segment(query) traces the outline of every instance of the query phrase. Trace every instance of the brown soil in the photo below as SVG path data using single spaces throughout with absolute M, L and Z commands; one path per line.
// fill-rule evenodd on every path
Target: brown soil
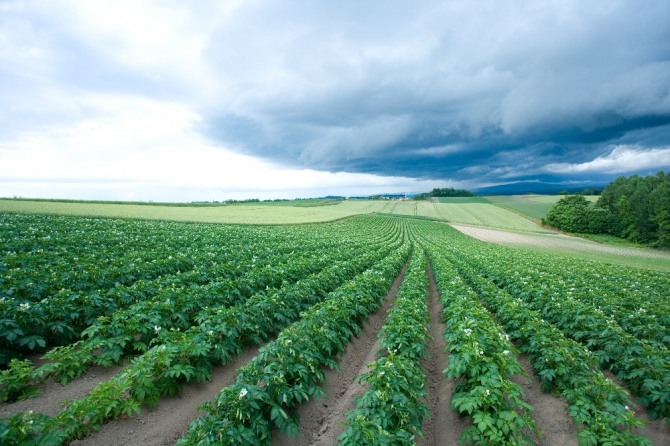
M 367 365 L 376 360 L 380 345 L 377 335 L 385 320 L 388 311 L 396 297 L 397 290 L 404 278 L 405 269 L 395 280 L 380 309 L 369 318 L 361 333 L 348 344 L 339 362 L 339 370 L 326 370 L 325 374 L 326 378 L 323 387 L 327 396 L 322 399 L 312 399 L 299 407 L 298 412 L 300 419 L 300 437 L 296 438 L 276 432 L 273 438 L 273 445 L 282 446 L 327 446 L 337 444 L 337 439 L 344 430 L 345 415 L 354 407 L 354 400 L 365 392 L 365 386 L 356 382 L 356 377 L 368 370 Z
M 117 419 L 105 424 L 100 431 L 85 439 L 72 442 L 71 445 L 90 445 L 161 446 L 174 445 L 177 440 L 186 433 L 189 423 L 202 413 L 197 410 L 205 401 L 212 400 L 221 389 L 231 384 L 237 374 L 237 369 L 245 364 L 258 353 L 259 347 L 246 347 L 240 355 L 227 365 L 216 367 L 212 372 L 212 381 L 200 383 L 191 383 L 184 385 L 182 397 L 162 397 L 156 410 L 150 411 L 144 408 L 141 413 L 128 418 Z
M 12 403 L 0 403 L 0 417 L 7 417 L 16 412 L 24 412 L 31 410 L 51 416 L 56 415 L 62 408 L 61 402 L 78 399 L 88 394 L 95 386 L 100 381 L 108 380 L 122 369 L 122 366 L 116 366 L 108 368 L 93 366 L 85 374 L 73 380 L 65 386 L 50 380 L 42 383 L 38 386 L 39 392 L 38 396 L 23 401 Z
M 327 370 L 324 386 L 327 398 L 310 400 L 299 408 L 301 424 L 299 439 L 275 432 L 272 443 L 277 446 L 328 446 L 337 444 L 337 439 L 344 430 L 345 415 L 354 407 L 354 400 L 365 391 L 365 386 L 356 382 L 356 377 L 367 370 L 367 365 L 376 359 L 379 348 L 378 335 L 404 275 L 404 270 L 395 281 L 380 309 L 369 318 L 362 331 L 346 348 L 339 362 L 340 370 Z M 190 422 L 199 415 L 198 407 L 215 396 L 222 388 L 232 383 L 238 369 L 258 353 L 258 347 L 248 347 L 230 364 L 215 368 L 212 382 L 188 384 L 184 386 L 182 397 L 162 398 L 158 407 L 153 411 L 144 410 L 138 415 L 109 422 L 89 438 L 70 443 L 74 445 L 173 445 L 186 431 Z M 428 348 L 429 356 L 423 363 L 427 378 L 428 406 L 431 413 L 422 426 L 424 437 L 417 439 L 418 446 L 456 445 L 462 432 L 471 425 L 468 417 L 459 417 L 450 407 L 450 400 L 457 381 L 445 377 L 442 372 L 449 362 L 443 335 L 445 324 L 440 320 L 442 311 L 433 275 L 429 268 L 429 287 L 428 305 L 431 321 Z M 576 429 L 565 410 L 567 404 L 564 400 L 542 392 L 539 379 L 533 375 L 530 363 L 523 355 L 520 360 L 529 377 L 515 378 L 525 391 L 526 401 L 534 407 L 533 417 L 542 434 L 536 444 L 543 446 L 571 446 L 577 444 Z M 0 416 L 5 417 L 14 412 L 32 410 L 53 415 L 59 411 L 59 401 L 75 399 L 87 394 L 97 382 L 108 379 L 121 369 L 93 367 L 88 373 L 65 386 L 50 382 L 41 385 L 41 396 L 17 403 L 0 403 Z M 636 432 L 648 438 L 657 446 L 670 444 L 670 427 L 661 421 L 655 421 Z M 640 410 L 638 416 L 645 416 Z
M 429 357 L 423 363 L 427 379 L 426 385 L 428 396 L 427 404 L 431 413 L 424 422 L 422 429 L 424 438 L 417 438 L 417 446 L 457 445 L 459 436 L 469 425 L 469 420 L 459 415 L 449 407 L 456 381 L 445 376 L 442 372 L 448 365 L 448 354 L 443 336 L 445 325 L 442 321 L 442 306 L 439 302 L 439 296 L 432 270 L 428 265 L 429 287 L 428 306 L 431 320 L 430 331 L 431 340 L 429 340 L 428 347 Z
M 540 437 L 536 443 L 541 446 L 578 446 L 577 430 L 567 412 L 567 401 L 542 391 L 540 379 L 533 374 L 532 365 L 526 357 L 522 355 L 517 358 L 523 367 L 528 377 L 516 377 L 515 382 L 522 386 L 525 393 L 524 400 L 534 408 L 531 415 L 541 433 Z

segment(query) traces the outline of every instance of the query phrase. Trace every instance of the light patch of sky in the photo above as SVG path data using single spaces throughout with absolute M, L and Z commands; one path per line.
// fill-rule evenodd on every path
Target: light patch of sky
M 213 145 L 193 130 L 200 117 L 182 106 L 143 99 L 114 97 L 90 97 L 100 108 L 102 103 L 108 112 L 97 118 L 84 119 L 73 127 L 60 127 L 47 134 L 28 134 L 22 139 L 0 145 L 0 196 L 44 197 L 47 190 L 50 198 L 162 201 L 208 201 L 251 198 L 261 199 L 311 197 L 330 195 L 362 195 L 390 192 L 416 192 L 444 186 L 445 181 L 419 181 L 415 179 L 364 174 L 323 172 L 306 169 L 287 169 Z
M 666 166 L 670 165 L 670 147 L 664 147 L 649 149 L 645 149 L 638 146 L 618 145 L 613 147 L 610 153 L 598 157 L 591 161 L 582 163 L 553 163 L 545 166 L 541 169 L 546 172 L 559 173 L 573 173 L 594 172 L 615 174 L 620 173 L 627 172 L 631 170 L 639 170 L 650 169 L 652 172 L 660 166 Z
M 665 2 L 655 2 L 653 8 L 640 8 L 634 1 L 609 2 L 607 8 L 588 2 L 548 0 L 511 6 L 490 0 L 475 8 L 468 2 L 426 2 L 419 6 L 398 2 L 289 2 L 232 0 L 191 2 L 143 0 L 64 0 L 45 2 L 1 0 L 0 13 L 0 196 L 186 201 L 237 198 L 287 198 L 329 195 L 365 195 L 383 192 L 423 192 L 436 187 L 468 187 L 536 175 L 615 174 L 670 166 L 667 130 L 670 112 L 667 26 L 659 19 L 668 8 Z

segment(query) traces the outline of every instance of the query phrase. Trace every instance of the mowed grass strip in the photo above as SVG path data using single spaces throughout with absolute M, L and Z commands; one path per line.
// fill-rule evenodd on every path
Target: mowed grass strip
M 243 224 L 292 224 L 326 222 L 361 214 L 382 213 L 398 215 L 415 216 L 436 220 L 473 225 L 532 232 L 547 232 L 538 225 L 511 211 L 492 204 L 475 202 L 451 203 L 439 203 L 432 200 L 417 201 L 409 200 L 345 200 L 335 204 L 312 206 L 299 205 L 268 203 L 241 203 L 225 205 L 218 204 L 209 206 L 201 204 L 176 206 L 172 205 L 127 203 L 71 202 L 28 200 L 0 199 L 0 212 L 28 214 L 41 214 L 174 221 Z
M 285 205 L 281 206 L 271 203 L 246 203 L 205 206 L 201 204 L 190 206 L 180 206 L 149 204 L 131 204 L 88 202 L 67 202 L 0 199 L 0 212 L 31 214 L 41 214 L 157 220 L 193 222 L 246 224 L 285 224 L 322 222 L 331 221 L 355 215 L 382 212 L 388 201 L 352 200 L 325 206 Z
M 451 222 L 482 226 L 522 231 L 537 232 L 548 232 L 547 230 L 527 219 L 509 210 L 491 204 L 481 203 L 466 203 L 462 204 L 448 203 L 436 203 L 435 207 L 443 220 Z
M 538 221 L 545 217 L 558 200 L 564 197 L 564 195 L 533 195 L 511 195 L 489 196 L 484 198 L 490 203 L 502 207 L 531 218 Z M 593 202 L 597 201 L 598 196 L 586 196 L 587 200 Z

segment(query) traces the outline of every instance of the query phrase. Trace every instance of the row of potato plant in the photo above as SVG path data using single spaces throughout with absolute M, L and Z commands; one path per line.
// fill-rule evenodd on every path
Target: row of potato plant
M 123 226 L 116 220 L 98 220 L 51 217 L 55 232 L 63 224 L 77 234 L 77 239 L 70 239 L 70 233 L 62 234 L 62 227 L 50 241 L 49 249 L 59 249 L 66 263 L 52 264 L 47 250 L 41 248 L 28 251 L 31 262 L 18 266 L 10 260 L 22 254 L 10 251 L 0 264 L 0 294 L 0 364 L 7 364 L 12 357 L 34 350 L 39 351 L 55 345 L 66 345 L 78 338 L 82 330 L 94 322 L 96 318 L 163 292 L 180 292 L 176 288 L 208 283 L 238 273 L 251 266 L 252 258 L 262 259 L 290 253 L 297 248 L 318 252 L 323 248 L 319 235 L 314 229 L 301 228 L 302 240 L 296 244 L 296 231 L 268 229 L 264 232 L 256 228 L 240 228 L 206 225 L 179 225 L 157 222 L 122 222 Z M 83 281 L 72 278 L 73 274 L 92 275 L 116 269 L 124 273 L 124 281 L 106 282 L 107 288 L 78 286 Z M 109 241 L 108 233 L 124 235 L 133 243 L 123 242 L 124 252 L 110 251 L 125 261 L 119 265 L 116 259 L 110 260 L 106 256 L 104 241 Z M 70 255 L 63 254 L 78 240 L 82 244 L 91 240 L 96 241 L 87 252 Z M 23 296 L 12 283 L 18 279 L 40 299 Z M 140 236 L 142 230 L 146 239 L 153 240 L 158 233 L 163 242 L 148 245 Z M 20 279 L 21 273 L 35 276 L 28 279 Z M 176 232 L 169 236 L 165 233 L 170 227 Z M 41 216 L 42 227 L 50 221 Z M 4 243 L 9 241 L 0 239 L 0 252 Z M 129 253 L 137 253 L 135 257 L 128 258 Z M 53 277 L 58 278 L 55 284 L 51 283 Z M 11 247 L 16 248 L 16 243 L 10 243 Z M 32 243 L 42 246 L 40 241 Z
M 315 246 L 319 248 L 314 258 L 308 258 L 305 251 L 296 261 L 295 242 L 291 241 L 290 246 L 277 243 L 273 251 L 278 253 L 293 249 L 287 254 L 268 255 L 263 258 L 257 257 L 258 250 L 247 248 L 251 258 L 238 253 L 237 259 L 249 259 L 230 268 L 239 276 L 236 281 L 232 279 L 216 281 L 206 286 L 194 287 L 186 281 L 179 287 L 173 286 L 153 297 L 98 320 L 85 331 L 86 336 L 83 340 L 72 345 L 55 348 L 45 356 L 51 361 L 36 369 L 26 362 L 14 362 L 0 376 L 0 394 L 3 400 L 32 395 L 29 387 L 52 376 L 63 384 L 84 372 L 90 363 L 108 366 L 119 361 L 128 353 L 145 351 L 151 340 L 162 330 L 188 328 L 203 308 L 218 305 L 231 305 L 242 302 L 246 297 L 263 289 L 278 286 L 286 280 L 296 280 L 336 260 L 346 259 L 348 255 L 357 255 L 352 249 L 367 250 L 371 245 L 383 246 L 387 241 L 388 234 L 383 231 L 369 238 L 366 243 L 348 241 L 349 245 L 342 249 L 342 243 L 334 243 L 351 231 L 351 225 L 337 225 L 345 229 L 335 231 L 331 234 L 321 230 L 321 236 L 331 241 L 309 242 L 303 239 L 303 246 Z M 386 226 L 379 228 L 385 230 Z
M 378 265 L 355 278 L 345 286 L 330 294 L 327 299 L 304 312 L 301 320 L 282 331 L 275 341 L 264 347 L 256 357 L 240 370 L 235 382 L 221 391 L 212 403 L 206 403 L 203 407 L 207 414 L 193 421 L 186 436 L 179 440 L 178 445 L 270 445 L 273 428 L 292 435 L 297 435 L 299 431 L 296 406 L 314 396 L 324 395 L 320 386 L 324 379 L 323 368 L 327 366 L 333 368 L 337 366 L 336 355 L 342 351 L 352 336 L 361 330 L 361 325 L 380 304 L 409 254 L 409 243 L 404 243 Z
M 188 305 L 190 295 L 198 294 L 211 300 L 224 293 L 247 294 L 261 278 L 256 270 L 266 271 L 265 277 L 274 277 L 271 271 L 261 270 L 260 262 L 251 262 L 256 256 L 249 255 L 248 261 L 232 265 L 221 261 L 208 266 L 206 274 L 201 274 L 198 269 L 163 277 L 149 282 L 137 282 L 128 287 L 122 286 L 116 287 L 104 293 L 78 293 L 62 290 L 49 298 L 46 305 L 40 302 L 15 312 L 11 319 L 6 318 L 1 321 L 5 330 L 6 349 L 26 346 L 32 350 L 37 346 L 42 347 L 71 343 L 80 337 L 90 338 L 92 333 L 103 331 L 105 326 L 117 327 L 119 321 L 125 322 L 129 325 L 138 324 L 131 319 L 150 319 L 149 312 L 162 303 L 179 305 L 178 300 Z M 282 264 L 291 265 L 291 254 L 272 257 L 275 269 L 282 268 Z M 206 300 L 198 299 L 193 303 L 207 305 Z M 122 297 L 123 301 L 112 301 L 116 296 Z M 171 323 L 177 324 L 189 322 L 176 320 Z
M 30 361 L 11 360 L 8 368 L 0 373 L 0 398 L 6 400 L 19 399 L 34 395 L 34 386 L 50 378 L 64 384 L 84 373 L 91 364 L 110 366 L 119 362 L 130 354 L 140 354 L 146 351 L 151 343 L 161 331 L 186 330 L 194 324 L 200 313 L 211 306 L 215 308 L 242 304 L 253 293 L 265 294 L 273 291 L 283 282 L 289 280 L 295 281 L 337 260 L 342 260 L 342 250 L 325 251 L 338 255 L 332 256 L 320 255 L 315 257 L 299 258 L 284 265 L 273 266 L 258 264 L 243 277 L 253 276 L 247 280 L 217 282 L 211 286 L 189 287 L 173 290 L 166 296 L 160 295 L 155 298 L 135 304 L 108 317 L 102 317 L 85 331 L 85 338 L 73 344 L 54 348 L 44 356 L 49 362 L 35 368 Z
M 658 273 L 650 272 L 648 277 L 640 278 L 637 273 L 629 268 L 619 268 L 613 271 L 607 271 L 603 267 L 595 268 L 592 262 L 579 262 L 572 268 L 556 268 L 555 264 L 546 265 L 547 260 L 537 255 L 523 260 L 523 271 L 514 271 L 514 283 L 536 283 L 543 284 L 542 293 L 559 293 L 563 296 L 574 299 L 597 308 L 598 312 L 614 320 L 628 333 L 653 346 L 667 349 L 670 345 L 670 303 L 667 298 L 670 282 L 667 276 L 661 278 Z M 664 284 L 665 288 L 661 291 L 653 285 Z M 508 266 L 510 259 L 506 260 Z
M 653 345 L 638 339 L 624 330 L 613 317 L 609 317 L 600 309 L 572 297 L 552 282 L 528 282 L 528 276 L 509 273 L 509 263 L 502 261 L 481 263 L 481 256 L 476 259 L 475 267 L 512 295 L 521 298 L 533 308 L 541 312 L 543 318 L 556 326 L 567 336 L 588 347 L 599 361 L 600 367 L 612 371 L 634 394 L 639 396 L 639 401 L 645 406 L 650 417 L 668 419 L 670 415 L 670 352 L 667 348 Z M 661 329 L 657 325 L 651 326 Z
M 46 418 L 38 414 L 31 417 L 24 414 L 17 414 L 6 420 L 4 425 L 5 437 L 0 434 L 0 438 L 12 444 L 18 444 L 22 441 L 42 443 L 52 438 L 58 439 L 57 443 L 88 435 L 99 427 L 108 419 L 137 412 L 142 404 L 155 408 L 161 395 L 178 393 L 184 381 L 209 379 L 212 365 L 228 361 L 240 352 L 244 343 L 265 341 L 275 331 L 297 317 L 300 312 L 322 299 L 325 294 L 351 275 L 355 275 L 381 255 L 371 253 L 334 266 L 294 284 L 288 284 L 280 291 L 269 295 L 263 294 L 252 296 L 244 306 L 212 309 L 209 318 L 204 318 L 186 332 L 166 331 L 157 338 L 157 344 L 145 353 L 132 361 L 122 372 L 109 380 L 98 384 L 86 397 L 70 403 L 55 418 Z
M 567 337 L 557 328 L 543 319 L 541 313 L 533 310 L 522 300 L 510 295 L 479 275 L 475 268 L 462 266 L 462 272 L 495 314 L 532 363 L 534 372 L 540 379 L 544 391 L 557 391 L 569 403 L 567 411 L 579 429 L 578 437 L 580 446 L 601 445 L 652 445 L 648 440 L 632 433 L 633 429 L 644 424 L 631 409 L 633 405 L 627 392 L 604 375 L 598 368 L 597 358 L 583 346 Z
M 415 436 L 422 436 L 422 422 L 429 412 L 425 403 L 426 393 L 426 375 L 419 361 L 427 356 L 427 344 L 429 317 L 426 300 L 428 283 L 426 271 L 426 258 L 423 250 L 415 246 L 404 280 L 398 290 L 396 299 L 379 334 L 385 354 L 372 363 L 368 372 L 360 376 L 358 381 L 368 386 L 366 392 L 356 400 L 356 407 L 346 415 L 347 427 L 339 439 L 340 446 L 415 444 Z
M 525 395 L 520 385 L 512 380 L 514 376 L 526 374 L 516 358 L 517 351 L 510 339 L 481 304 L 478 297 L 461 278 L 449 259 L 437 249 L 428 249 L 443 308 L 443 316 L 446 326 L 443 334 L 450 354 L 447 367 L 444 372 L 447 377 L 459 380 L 452 397 L 451 406 L 460 414 L 470 416 L 473 425 L 461 434 L 460 441 L 469 444 L 507 445 L 514 444 L 534 444 L 533 434 L 540 435 L 531 416 L 532 408 L 524 399 Z
M 622 329 L 617 320 L 595 307 L 570 296 L 573 287 L 566 287 L 564 282 L 545 280 L 540 272 L 552 272 L 564 270 L 563 276 L 573 276 L 573 283 L 578 280 L 583 284 L 591 280 L 594 287 L 600 287 L 602 282 L 610 279 L 628 293 L 640 297 L 639 290 L 649 290 L 651 302 L 655 303 L 663 299 L 654 283 L 660 276 L 656 273 L 637 270 L 614 265 L 600 264 L 547 254 L 532 254 L 525 250 L 502 247 L 476 241 L 457 233 L 452 229 L 453 235 L 449 237 L 450 251 L 458 254 L 458 258 L 467 258 L 475 270 L 541 312 L 543 318 L 560 328 L 564 335 L 580 342 L 591 350 L 603 368 L 609 369 L 637 396 L 652 418 L 667 418 L 670 411 L 670 356 L 667 349 L 639 340 Z M 663 327 L 657 323 L 652 327 L 662 333 Z M 617 280 L 613 278 L 620 270 L 622 276 Z M 638 305 L 649 307 L 641 298 Z M 668 277 L 661 277 L 660 282 L 668 282 Z M 619 298 L 612 295 L 609 299 L 614 302 Z
M 531 360 L 535 374 L 541 379 L 543 390 L 557 392 L 569 402 L 568 413 L 579 428 L 579 445 L 650 445 L 647 439 L 632 434 L 632 430 L 643 423 L 631 410 L 632 405 L 628 393 L 603 375 L 598 368 L 597 359 L 583 346 L 567 337 L 558 329 L 543 319 L 540 313 L 529 308 L 523 300 L 510 295 L 482 276 L 481 262 L 484 258 L 490 260 L 490 265 L 507 265 L 508 275 L 524 267 L 523 259 L 517 257 L 513 267 L 505 258 L 514 258 L 520 251 L 486 244 L 472 239 L 443 226 L 435 226 L 426 232 L 433 246 L 440 246 L 442 254 L 457 267 L 458 271 L 477 292 L 505 329 L 510 337 Z
M 131 264 L 143 265 L 143 276 L 154 277 L 176 269 L 187 270 L 194 264 L 186 257 L 160 258 L 161 262 L 151 263 L 156 246 L 172 246 L 175 251 L 188 246 L 187 232 L 173 225 L 138 221 L 29 215 L 0 214 L 0 251 L 4 255 L 0 267 L 0 297 L 14 297 L 36 302 L 63 288 L 84 291 L 111 287 L 117 283 L 130 284 L 138 278 L 138 272 L 128 267 Z M 101 263 L 107 267 L 100 268 Z

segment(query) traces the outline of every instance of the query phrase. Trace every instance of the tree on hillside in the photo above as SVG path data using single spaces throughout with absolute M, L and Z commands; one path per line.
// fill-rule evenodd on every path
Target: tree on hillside
M 616 227 L 612 228 L 612 232 L 616 235 L 636 241 L 648 243 L 655 243 L 659 246 L 670 247 L 670 174 L 661 171 L 654 175 L 642 177 L 636 175 L 629 177 L 619 177 L 604 189 L 597 206 L 607 209 L 616 216 Z
M 597 233 L 607 233 L 639 242 L 655 244 L 660 247 L 670 247 L 670 173 L 661 172 L 643 178 L 636 175 L 629 177 L 620 177 L 613 181 L 604 189 L 595 206 L 589 204 L 585 198 L 578 195 L 570 195 L 558 201 L 554 207 L 543 220 L 542 222 L 570 232 Z
M 427 193 L 413 195 L 415 200 L 420 200 L 433 197 L 473 197 L 477 195 L 472 192 L 467 190 L 462 189 L 446 188 L 434 188 L 431 192 Z
M 543 224 L 547 224 L 570 232 L 585 232 L 587 227 L 587 215 L 589 203 L 583 195 L 568 195 L 559 200 L 543 220 Z

